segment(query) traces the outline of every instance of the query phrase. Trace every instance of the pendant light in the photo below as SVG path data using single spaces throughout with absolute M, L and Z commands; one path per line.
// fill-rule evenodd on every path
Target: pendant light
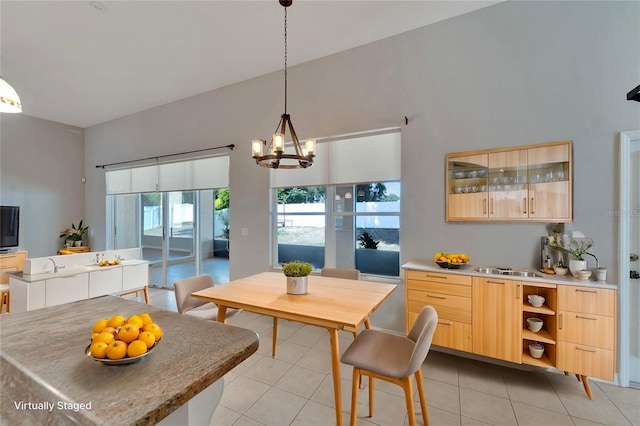
M 269 145 L 262 139 L 256 139 L 252 141 L 252 157 L 256 160 L 256 164 L 268 168 L 294 169 L 305 168 L 312 166 L 315 153 L 315 140 L 311 139 L 307 140 L 303 147 L 299 141 L 291 122 L 290 116 L 287 112 L 287 7 L 291 6 L 293 0 L 279 0 L 280 5 L 284 6 L 284 110 L 275 132 Z M 285 154 L 285 137 L 287 126 L 289 129 L 295 153 L 289 154 Z
M 0 112 L 9 113 L 18 113 L 22 112 L 21 102 L 19 97 L 17 93 L 14 88 L 1 77 L 0 78 Z

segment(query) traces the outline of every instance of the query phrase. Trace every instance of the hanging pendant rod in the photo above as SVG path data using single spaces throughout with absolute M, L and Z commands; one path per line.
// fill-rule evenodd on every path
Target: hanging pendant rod
M 234 144 L 227 145 L 209 148 L 202 149 L 170 154 L 161 155 L 150 157 L 133 160 L 118 162 L 110 163 L 101 165 L 97 165 L 94 167 L 103 169 L 107 167 L 139 162 L 144 161 L 152 160 L 156 160 L 163 158 L 192 154 L 204 152 L 218 149 L 222 149 L 226 148 L 230 150 L 233 150 L 235 146 Z

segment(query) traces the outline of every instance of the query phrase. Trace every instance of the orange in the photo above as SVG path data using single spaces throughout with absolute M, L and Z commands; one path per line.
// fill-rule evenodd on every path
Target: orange
M 145 342 L 141 340 L 135 340 L 129 344 L 127 348 L 127 356 L 129 357 L 133 357 L 141 355 L 147 352 L 147 346 Z
M 102 334 L 103 333 L 107 332 L 113 334 L 114 336 L 117 335 L 118 331 L 116 328 L 107 326 L 102 330 Z
M 92 331 L 98 333 L 102 332 L 102 331 L 107 325 L 108 319 L 106 318 L 105 318 L 98 320 L 94 325 Z
M 108 320 L 107 325 L 108 326 L 116 328 L 121 326 L 124 324 L 125 320 L 124 316 L 119 315 L 115 315 Z
M 143 326 L 143 331 L 148 331 L 154 334 L 155 335 L 156 341 L 160 341 L 163 335 L 162 329 L 156 324 L 152 323 L 147 325 Z
M 125 324 L 134 324 L 138 326 L 139 328 L 143 326 L 143 321 L 141 317 L 137 315 L 133 315 L 126 320 Z
M 98 342 L 103 342 L 107 344 L 108 344 L 112 343 L 115 339 L 114 335 L 108 332 L 98 334 L 93 340 L 93 343 Z
M 106 350 L 106 355 L 108 359 L 114 360 L 121 359 L 125 357 L 127 350 L 127 343 L 119 340 L 115 340 L 109 345 Z
M 99 342 L 94 342 L 90 347 L 90 352 L 93 357 L 102 359 L 106 357 L 106 351 L 109 345 L 108 344 L 104 342 L 98 341 Z
M 142 320 L 143 322 L 143 326 L 146 325 L 153 323 L 153 321 L 151 317 L 148 313 L 143 313 L 138 315 Z
M 138 326 L 134 324 L 125 324 L 120 330 L 117 336 L 119 340 L 129 343 L 137 339 L 139 335 L 140 331 Z
M 92 342 L 100 333 L 94 332 L 92 332 L 91 338 Z
M 149 348 L 153 346 L 154 345 L 156 340 L 155 336 L 152 332 L 148 331 L 142 331 L 138 337 L 138 341 L 139 339 L 145 343 L 147 348 Z

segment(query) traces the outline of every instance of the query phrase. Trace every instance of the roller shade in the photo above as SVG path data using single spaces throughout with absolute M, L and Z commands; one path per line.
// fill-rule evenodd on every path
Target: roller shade
M 376 134 L 369 135 L 318 143 L 316 149 L 316 155 L 313 166 L 309 168 L 288 170 L 271 169 L 271 186 L 275 188 L 330 185 L 383 181 L 397 181 L 401 179 L 401 134 L 398 130 L 390 133 Z
M 161 164 L 156 165 L 106 171 L 105 175 L 106 179 L 107 194 L 111 195 L 118 194 L 177 191 L 185 191 L 218 188 L 224 188 L 229 186 L 229 156 L 224 156 L 213 157 Z

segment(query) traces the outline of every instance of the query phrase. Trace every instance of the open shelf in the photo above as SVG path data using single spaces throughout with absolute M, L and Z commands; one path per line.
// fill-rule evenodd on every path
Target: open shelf
M 552 344 L 556 344 L 556 341 L 547 330 L 543 329 L 537 332 L 533 332 L 527 328 L 523 328 L 522 333 L 522 339 Z
M 535 366 L 548 368 L 549 367 L 555 367 L 554 365 L 548 357 L 546 353 L 539 359 L 534 358 L 527 352 L 523 352 L 522 357 L 522 363 Z
M 540 314 L 551 315 L 555 315 L 555 311 L 550 308 L 546 305 L 544 305 L 540 307 L 535 307 L 531 305 L 527 302 L 524 302 L 522 308 L 523 312 L 527 312 Z

